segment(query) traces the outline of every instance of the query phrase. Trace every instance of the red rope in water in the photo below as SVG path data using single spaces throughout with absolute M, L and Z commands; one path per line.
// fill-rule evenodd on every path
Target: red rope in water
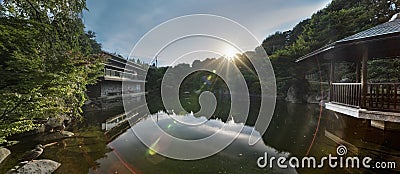
M 133 174 L 137 174 L 136 173 L 134 170 L 133 166 L 132 166 L 124 161 L 119 152 L 115 149 L 113 151 L 116 156 L 125 167 L 126 168 Z M 111 145 L 110 146 L 111 148 Z
M 119 152 L 111 145 L 111 144 L 110 142 L 109 147 L 114 150 L 113 151 L 114 154 L 118 159 L 124 166 L 127 169 L 133 174 L 136 174 L 134 167 L 127 163 L 125 161 L 121 156 Z M 109 139 L 109 138 L 106 134 L 105 132 L 104 135 L 105 136 L 108 141 Z
M 322 114 L 322 107 L 323 107 L 321 103 L 318 105 L 320 105 L 319 116 L 317 126 L 313 136 L 313 138 L 310 144 L 306 154 L 305 156 L 308 156 L 314 143 L 316 136 L 319 130 L 320 122 Z M 317 58 L 316 59 L 317 63 L 320 77 L 320 82 L 322 82 L 322 74 L 321 71 L 319 62 Z M 323 90 L 322 83 L 320 84 L 321 96 L 322 101 L 323 99 Z

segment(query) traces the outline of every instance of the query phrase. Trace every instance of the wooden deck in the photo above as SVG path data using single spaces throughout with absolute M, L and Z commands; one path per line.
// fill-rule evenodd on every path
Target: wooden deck
M 380 121 L 392 122 L 396 123 L 400 123 L 400 113 L 398 112 L 378 111 L 374 111 L 358 108 L 343 105 L 329 102 L 331 103 L 329 103 L 324 104 L 326 105 L 326 109 L 336 112 L 340 113 L 357 118 L 364 119 Z
M 331 83 L 330 94 L 330 102 L 326 104 L 326 109 L 330 110 L 347 115 L 357 118 L 372 120 L 376 121 L 389 122 L 400 123 L 400 83 L 367 83 L 367 93 L 363 94 L 362 89 L 362 83 Z

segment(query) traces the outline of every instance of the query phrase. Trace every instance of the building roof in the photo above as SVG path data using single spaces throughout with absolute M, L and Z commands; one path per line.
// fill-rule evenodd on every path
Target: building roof
M 389 21 L 366 30 L 360 32 L 353 35 L 326 45 L 320 48 L 297 59 L 296 62 L 300 62 L 311 57 L 323 58 L 328 59 L 335 59 L 334 55 L 340 55 L 342 59 L 346 57 L 353 56 L 360 56 L 353 51 L 361 51 L 361 47 L 371 53 L 368 57 L 373 57 L 380 56 L 384 57 L 399 56 L 399 51 L 395 51 L 400 49 L 400 13 L 398 13 Z
M 353 35 L 345 38 L 341 40 L 337 41 L 337 43 L 352 41 L 359 40 L 367 38 L 375 37 L 389 34 L 396 33 L 400 32 L 400 19 L 395 19 L 395 20 L 387 22 L 382 24 L 363 31 Z
M 143 67 L 143 66 L 132 61 L 124 58 L 118 55 L 104 51 L 101 51 L 105 54 L 111 56 L 109 57 L 111 58 L 107 59 L 106 66 L 108 65 L 112 66 L 117 64 L 121 69 L 127 71 L 132 70 L 130 71 L 135 70 L 146 71 Z

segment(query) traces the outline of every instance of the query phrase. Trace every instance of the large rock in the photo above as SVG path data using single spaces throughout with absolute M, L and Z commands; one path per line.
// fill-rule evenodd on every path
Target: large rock
M 307 95 L 307 103 L 320 104 L 320 102 L 325 98 L 320 96 L 322 95 L 320 94 L 312 93 L 312 94 Z
M 54 128 L 57 127 L 62 126 L 64 121 L 69 120 L 71 119 L 69 117 L 65 115 L 62 115 L 58 117 L 53 117 L 49 118 L 45 124 L 46 125 Z
M 37 137 L 36 140 L 41 142 L 45 142 L 56 141 L 70 137 L 74 136 L 74 133 L 67 131 L 62 131 L 58 132 L 55 132 L 40 136 Z
M 73 132 L 66 131 L 62 131 L 60 132 L 63 136 L 67 137 L 71 137 L 75 135 Z
M 285 100 L 292 103 L 301 103 L 305 100 L 303 100 L 303 96 L 299 95 L 301 93 L 298 88 L 294 85 L 293 85 L 288 89 L 287 94 Z
M 16 170 L 9 171 L 8 174 L 48 174 L 52 173 L 56 170 L 58 169 L 61 164 L 57 162 L 51 160 L 45 159 L 41 159 L 43 160 L 35 160 L 28 163 L 24 165 Z
M 2 163 L 4 159 L 8 157 L 11 153 L 10 150 L 6 149 L 7 148 L 0 147 L 0 163 Z

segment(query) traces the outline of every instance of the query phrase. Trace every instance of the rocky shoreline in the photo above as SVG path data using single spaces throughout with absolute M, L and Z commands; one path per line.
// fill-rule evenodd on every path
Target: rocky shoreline
M 6 173 L 8 174 L 35 174 L 52 173 L 56 170 L 61 166 L 61 163 L 48 159 L 41 159 L 37 160 L 33 160 L 29 161 L 21 162 L 17 164 L 11 169 Z M 57 141 L 67 138 L 74 137 L 74 133 L 67 131 L 56 131 L 58 132 L 53 132 L 45 134 L 46 133 L 42 133 L 42 135 L 39 135 L 34 138 L 35 142 L 46 142 L 55 141 L 50 145 L 57 144 Z M 0 164 L 8 159 L 6 158 L 11 155 L 11 151 L 6 148 L 2 147 L 0 147 Z

